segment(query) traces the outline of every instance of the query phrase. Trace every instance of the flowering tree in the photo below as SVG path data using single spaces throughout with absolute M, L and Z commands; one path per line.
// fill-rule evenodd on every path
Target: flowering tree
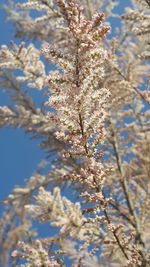
M 1 226 L 0 231 L 0 259 L 2 266 L 42 267 L 65 266 L 80 267 L 84 266 L 133 267 L 150 267 L 150 214 L 149 210 L 150 198 L 150 117 L 149 69 L 150 49 L 149 35 L 150 19 L 150 1 L 140 1 L 132 0 L 130 8 L 126 8 L 124 14 L 120 15 L 113 13 L 113 9 L 117 3 L 112 0 L 78 0 L 28 0 L 24 3 L 15 5 L 11 0 L 7 9 L 9 17 L 16 27 L 16 36 L 28 43 L 21 42 L 19 46 L 12 42 L 9 47 L 2 45 L 0 53 L 0 67 L 1 87 L 8 88 L 15 102 L 15 106 L 0 106 L 0 126 L 24 128 L 26 132 L 33 133 L 50 156 L 50 170 L 44 175 L 37 171 L 26 183 L 25 187 L 16 187 L 3 203 L 5 210 L 0 221 Z M 30 87 L 46 92 L 44 108 L 37 108 L 25 89 Z M 48 222 L 50 226 L 47 238 L 40 238 L 40 233 L 35 233 L 33 225 L 34 219 L 43 224 Z M 110 38 L 109 17 L 119 18 L 122 22 L 120 27 L 116 31 L 116 37 Z M 70 197 L 73 191 L 77 200 L 65 196 L 64 188 L 69 188 Z M 35 47 L 34 40 L 41 44 L 41 50 Z M 36 18 L 31 16 L 31 9 L 36 10 Z M 52 227 L 57 230 L 55 236 Z

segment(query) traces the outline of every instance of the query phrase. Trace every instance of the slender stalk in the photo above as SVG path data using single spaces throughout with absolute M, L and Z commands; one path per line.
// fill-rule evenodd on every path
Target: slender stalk
M 150 101 L 146 98 L 144 94 L 142 94 L 140 90 L 139 90 L 134 86 L 132 86 L 132 88 L 145 102 L 149 105 L 150 105 Z M 114 69 L 119 73 L 119 74 L 125 81 L 129 81 L 128 80 L 124 74 L 122 74 L 122 72 L 117 68 Z
M 129 258 L 125 250 L 121 244 L 119 239 L 117 235 L 115 230 L 112 231 L 112 232 L 119 247 L 126 259 L 129 260 Z M 105 208 L 104 211 L 105 217 L 109 225 L 111 224 L 109 217 Z
M 135 212 L 133 204 L 129 194 L 128 185 L 126 179 L 124 175 L 124 171 L 123 170 L 120 156 L 118 147 L 117 140 L 114 132 L 112 128 L 113 134 L 114 139 L 113 137 L 112 143 L 114 150 L 115 155 L 118 169 L 120 173 L 121 177 L 121 183 L 126 200 L 128 208 L 130 213 L 134 219 L 134 222 L 132 222 L 132 226 L 133 224 L 136 231 L 137 240 L 139 240 L 139 242 L 143 247 L 145 250 L 145 245 L 144 241 L 143 241 L 141 236 L 139 222 L 136 212 Z M 146 267 L 146 262 L 144 254 L 145 253 L 141 250 L 139 250 L 139 252 L 141 256 L 143 261 L 142 264 L 143 267 Z

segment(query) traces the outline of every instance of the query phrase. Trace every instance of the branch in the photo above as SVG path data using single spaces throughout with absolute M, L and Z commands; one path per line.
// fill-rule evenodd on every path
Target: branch
M 123 172 L 122 164 L 120 156 L 117 141 L 114 132 L 112 128 L 114 140 L 113 139 L 112 143 L 114 150 L 115 155 L 118 168 L 119 171 L 121 176 L 121 182 L 124 193 L 127 203 L 129 210 L 134 219 L 134 224 L 132 221 L 132 225 L 134 225 L 136 231 L 137 239 L 139 242 L 143 247 L 145 250 L 145 245 L 144 241 L 143 241 L 141 236 L 139 222 L 136 212 L 135 212 L 133 204 L 128 191 L 128 185 L 126 179 L 124 175 L 124 170 Z M 143 260 L 143 267 L 146 267 L 146 263 L 145 256 L 142 250 L 139 250 L 139 252 Z
M 142 94 L 140 90 L 139 90 L 134 86 L 132 86 L 132 88 L 145 102 L 149 105 L 150 105 L 150 101 L 146 98 L 144 94 Z M 129 82 L 127 78 L 126 78 L 124 74 L 122 74 L 122 73 L 118 68 L 114 67 L 114 68 L 125 81 Z
M 117 235 L 116 234 L 116 230 L 113 230 L 112 232 L 118 245 L 119 245 L 119 247 L 126 259 L 129 260 L 128 256 L 126 252 L 121 244 L 119 239 Z M 111 223 L 106 210 L 104 208 L 104 211 L 105 217 L 109 225 L 111 224 Z

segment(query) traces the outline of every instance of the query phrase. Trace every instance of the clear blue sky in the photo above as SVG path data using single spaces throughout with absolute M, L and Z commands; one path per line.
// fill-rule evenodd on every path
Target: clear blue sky
M 8 195 L 15 185 L 22 185 L 25 179 L 31 176 L 34 171 L 37 167 L 38 163 L 43 159 L 45 155 L 43 151 L 38 147 L 38 141 L 34 140 L 30 140 L 29 134 L 25 135 L 22 129 L 9 129 L 4 128 L 0 130 L 0 200 L 4 199 Z M 13 36 L 14 30 L 10 22 L 5 22 L 6 16 L 4 11 L 0 9 L 0 45 L 5 44 L 10 46 L 10 40 L 14 39 Z M 9 99 L 8 95 L 4 94 L 4 89 L 0 88 L 0 106 L 7 105 L 11 103 Z M 31 93 L 33 94 L 36 99 L 37 103 L 40 102 L 40 96 L 39 92 L 34 89 Z M 0 4 L 6 4 L 6 0 L 1 0 Z

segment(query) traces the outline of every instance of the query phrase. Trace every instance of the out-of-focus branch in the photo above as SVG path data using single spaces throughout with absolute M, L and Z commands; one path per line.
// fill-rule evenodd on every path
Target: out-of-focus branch
M 145 244 L 142 238 L 140 231 L 139 220 L 133 205 L 130 195 L 129 191 L 129 187 L 127 183 L 126 178 L 124 174 L 124 172 L 120 155 L 119 151 L 118 144 L 115 132 L 113 128 L 112 129 L 112 134 L 113 140 L 111 141 L 114 151 L 114 152 L 116 159 L 117 166 L 121 176 L 121 180 L 120 180 L 123 190 L 127 204 L 128 207 L 131 215 L 133 218 L 133 222 L 131 223 L 134 227 L 136 231 L 137 239 L 139 242 L 143 247 L 142 251 L 141 249 L 140 251 L 143 261 L 143 265 L 141 266 L 146 266 L 146 262 L 144 253 L 145 245 Z

